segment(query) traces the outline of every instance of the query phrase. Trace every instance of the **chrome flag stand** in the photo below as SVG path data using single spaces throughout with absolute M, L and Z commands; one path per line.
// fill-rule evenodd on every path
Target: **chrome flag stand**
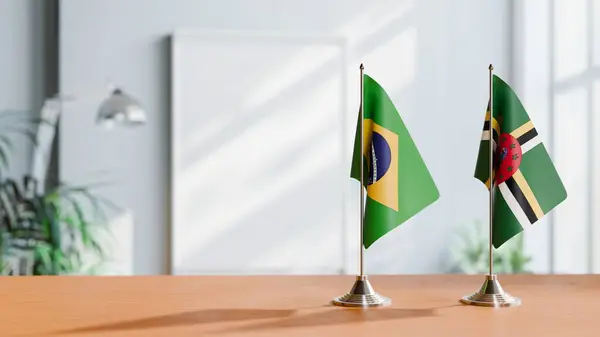
M 490 63 L 489 70 L 489 90 L 490 114 L 489 169 L 490 184 L 489 189 L 489 273 L 486 277 L 479 291 L 467 296 L 461 297 L 460 302 L 464 304 L 489 307 L 507 307 L 518 306 L 522 303 L 520 299 L 505 292 L 497 279 L 497 275 L 493 274 L 493 238 L 492 234 L 493 228 L 493 193 L 494 189 L 493 164 L 494 151 L 493 147 L 494 143 L 493 136 L 493 100 L 492 75 L 493 67 Z
M 352 307 L 359 307 L 363 308 L 383 306 L 391 304 L 391 300 L 378 294 L 372 287 L 367 277 L 364 273 L 364 261 L 363 257 L 364 253 L 363 238 L 365 197 L 364 194 L 364 177 L 363 172 L 364 156 L 361 155 L 360 175 L 361 175 L 360 194 L 360 274 L 356 276 L 356 280 L 350 292 L 343 295 L 332 300 L 332 304 L 337 306 Z M 364 135 L 364 113 L 363 109 L 364 97 L 364 67 L 362 63 L 360 66 L 360 110 L 361 132 Z M 361 153 L 364 154 L 364 138 L 361 134 Z

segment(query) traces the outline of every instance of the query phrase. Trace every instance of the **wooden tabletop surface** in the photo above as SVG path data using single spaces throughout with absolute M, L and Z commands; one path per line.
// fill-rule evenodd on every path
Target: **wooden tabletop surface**
M 520 307 L 499 309 L 464 306 L 457 302 L 460 297 L 477 289 L 483 280 L 483 276 L 429 275 L 425 276 L 371 276 L 371 282 L 376 290 L 392 299 L 392 305 L 384 308 L 365 310 L 338 308 L 327 304 L 332 298 L 349 290 L 354 280 L 353 276 L 232 276 L 64 277 L 0 277 L 0 336 L 224 336 L 375 336 L 475 336 L 479 337 L 512 336 L 600 336 L 600 276 L 589 275 L 573 276 L 502 275 L 498 278 L 508 292 L 523 299 Z

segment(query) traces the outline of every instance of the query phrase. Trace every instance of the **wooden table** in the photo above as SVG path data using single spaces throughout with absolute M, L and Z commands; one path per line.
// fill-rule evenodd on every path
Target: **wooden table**
M 475 290 L 483 280 L 482 276 L 433 275 L 429 276 L 372 276 L 371 281 L 377 291 L 393 299 L 391 307 L 367 310 L 347 309 L 329 306 L 328 301 L 349 289 L 353 282 L 353 276 L 309 276 L 195 277 L 156 276 L 146 277 L 0 277 L 0 336 L 270 336 L 374 336 L 490 336 L 565 336 L 569 337 L 600 336 L 600 276 L 551 276 L 501 275 L 500 279 L 505 289 L 523 300 L 522 307 L 499 309 L 464 306 L 457 303 L 460 297 Z

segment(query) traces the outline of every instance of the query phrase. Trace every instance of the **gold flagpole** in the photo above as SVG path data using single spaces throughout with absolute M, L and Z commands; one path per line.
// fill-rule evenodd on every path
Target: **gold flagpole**
M 332 300 L 331 303 L 337 306 L 352 307 L 360 307 L 365 308 L 389 305 L 391 300 L 378 294 L 372 287 L 367 277 L 364 273 L 364 244 L 363 246 L 364 230 L 365 198 L 364 193 L 367 185 L 364 180 L 364 156 L 365 152 L 364 135 L 364 66 L 361 62 L 359 69 L 360 69 L 360 110 L 359 114 L 360 122 L 360 177 L 360 216 L 359 269 L 359 273 L 351 290 L 347 293 Z
M 508 293 L 504 291 L 497 278 L 497 275 L 493 274 L 493 222 L 494 170 L 494 158 L 495 154 L 494 147 L 494 120 L 493 97 L 493 65 L 489 64 L 489 112 L 490 116 L 489 123 L 489 212 L 489 273 L 486 277 L 479 291 L 467 296 L 462 297 L 459 301 L 464 304 L 491 307 L 507 307 L 518 306 L 522 303 L 520 299 L 512 296 Z
M 490 182 L 489 193 L 489 275 L 492 276 L 493 274 L 493 202 L 494 180 L 494 163 L 493 158 L 494 158 L 493 123 L 494 118 L 493 111 L 493 65 L 489 64 L 489 98 L 490 110 L 489 108 L 490 116 L 490 124 L 489 159 L 489 178 Z
M 359 244 L 360 256 L 359 255 L 360 265 L 359 276 L 364 276 L 364 244 L 363 246 L 364 238 L 364 212 L 365 204 L 364 191 L 366 187 L 364 180 L 364 142 L 364 66 L 361 62 L 360 67 L 360 131 L 361 129 L 360 141 L 361 157 L 360 170 L 361 181 L 360 188 L 360 240 Z

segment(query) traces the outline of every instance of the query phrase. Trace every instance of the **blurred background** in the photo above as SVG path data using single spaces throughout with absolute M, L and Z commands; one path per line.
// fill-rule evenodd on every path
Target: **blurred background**
M 600 125 L 600 55 L 600 3 L 592 0 L 369 0 L 253 0 L 87 0 L 0 0 L 0 161 L 1 268 L 3 274 L 83 274 L 106 275 L 161 274 L 356 274 L 358 259 L 358 183 L 349 178 L 350 158 L 359 101 L 359 64 L 384 87 L 398 109 L 440 190 L 441 199 L 366 250 L 366 272 L 372 274 L 485 273 L 487 261 L 487 190 L 473 176 L 488 92 L 488 64 L 516 90 L 549 151 L 570 196 L 551 213 L 495 253 L 498 273 L 594 273 L 600 271 L 600 238 L 598 204 L 599 137 L 592 131 Z M 147 122 L 128 126 L 129 115 L 120 115 L 114 128 L 99 126 L 107 102 L 114 103 L 116 86 L 126 94 L 125 111 L 143 112 Z

